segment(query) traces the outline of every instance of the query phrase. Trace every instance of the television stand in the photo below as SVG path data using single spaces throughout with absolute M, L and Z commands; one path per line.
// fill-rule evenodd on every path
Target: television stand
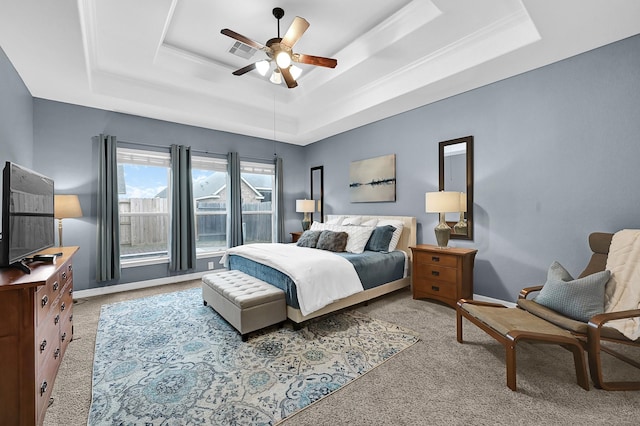
M 10 264 L 9 267 L 13 267 L 19 269 L 26 274 L 30 274 L 32 270 L 28 267 L 27 263 L 27 259 L 23 259 L 23 260 Z

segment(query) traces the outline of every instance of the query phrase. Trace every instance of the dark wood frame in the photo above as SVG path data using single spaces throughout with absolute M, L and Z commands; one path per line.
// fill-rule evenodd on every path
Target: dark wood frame
M 467 235 L 455 234 L 452 232 L 450 236 L 451 239 L 460 239 L 473 240 L 473 205 L 474 207 L 473 194 L 474 185 L 473 170 L 474 159 L 473 152 L 473 136 L 467 136 L 465 137 L 439 142 L 439 191 L 445 190 L 445 161 L 444 152 L 446 146 L 462 143 L 466 143 L 466 183 L 467 205 Z M 449 225 L 453 226 L 454 222 Z
M 314 193 L 314 171 L 320 171 L 320 206 L 319 210 L 320 218 L 319 222 L 324 222 L 324 180 L 323 176 L 324 172 L 324 166 L 316 166 L 310 168 L 310 198 L 313 199 Z M 312 222 L 315 220 L 314 215 L 316 214 L 312 212 L 311 217 Z

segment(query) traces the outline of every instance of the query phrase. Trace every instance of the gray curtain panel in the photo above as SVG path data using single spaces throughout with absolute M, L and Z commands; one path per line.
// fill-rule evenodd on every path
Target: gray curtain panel
M 171 145 L 171 177 L 172 181 L 171 214 L 171 229 L 170 262 L 169 267 L 171 271 L 185 271 L 196 267 L 195 216 L 192 185 L 191 148 L 183 145 Z
M 276 217 L 275 228 L 275 242 L 281 243 L 285 241 L 284 226 L 284 221 L 283 180 L 283 163 L 282 158 L 276 157 L 274 161 L 275 163 L 275 210 Z
M 234 152 L 228 152 L 228 175 L 227 179 L 228 197 L 227 201 L 229 204 L 227 208 L 228 212 L 227 221 L 227 237 L 228 247 L 234 247 L 243 244 L 242 219 L 241 175 L 240 168 L 240 161 L 238 153 Z
M 99 134 L 101 135 L 92 137 L 92 142 L 99 145 L 99 167 L 97 205 L 97 249 L 96 278 L 97 282 L 119 279 L 121 275 L 120 258 L 120 236 L 117 183 L 117 138 L 113 136 Z

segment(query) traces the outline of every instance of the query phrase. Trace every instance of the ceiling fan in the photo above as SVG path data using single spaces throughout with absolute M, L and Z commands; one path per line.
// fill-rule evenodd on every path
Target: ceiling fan
M 302 54 L 293 52 L 293 47 L 299 40 L 310 25 L 305 19 L 296 16 L 282 39 L 280 35 L 280 20 L 284 15 L 284 9 L 277 7 L 271 12 L 278 21 L 278 37 L 269 39 L 264 45 L 226 28 L 221 30 L 221 33 L 242 43 L 259 50 L 264 51 L 269 59 L 256 62 L 234 71 L 233 74 L 239 76 L 256 69 L 264 76 L 269 69 L 271 61 L 275 61 L 276 67 L 270 80 L 278 85 L 283 78 L 288 88 L 293 88 L 297 86 L 296 80 L 301 72 L 299 68 L 293 66 L 292 62 L 332 68 L 337 67 L 337 59 Z

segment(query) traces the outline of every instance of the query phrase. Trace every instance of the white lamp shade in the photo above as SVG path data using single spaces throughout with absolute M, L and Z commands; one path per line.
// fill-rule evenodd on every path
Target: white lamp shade
M 439 192 L 430 192 L 425 194 L 425 207 L 427 213 L 435 213 L 458 212 L 460 211 L 460 192 L 442 191 Z
M 291 58 L 290 54 L 285 51 L 281 51 L 279 52 L 278 52 L 275 59 L 278 66 L 278 67 L 283 68 L 288 68 L 291 64 Z
M 256 68 L 259 73 L 263 76 L 265 76 L 269 70 L 270 69 L 270 65 L 268 61 L 264 60 L 256 62 Z
M 54 195 L 54 217 L 57 219 L 82 217 L 82 212 L 78 197 L 77 195 Z
M 302 69 L 293 65 L 292 64 L 289 68 L 289 70 L 293 79 L 296 80 L 300 77 L 302 73 Z
M 467 212 L 467 195 L 465 192 L 461 192 L 460 195 L 460 212 Z
M 301 213 L 310 213 L 315 212 L 315 201 L 313 200 L 303 199 L 305 200 L 296 200 L 296 212 Z

